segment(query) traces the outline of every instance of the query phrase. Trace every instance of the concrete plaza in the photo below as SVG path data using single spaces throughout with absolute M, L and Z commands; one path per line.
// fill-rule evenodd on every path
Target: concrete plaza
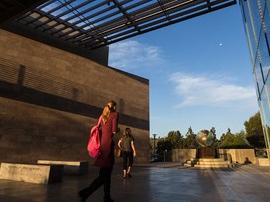
M 270 201 L 270 168 L 261 168 L 251 165 L 241 166 L 233 169 L 215 170 L 208 169 L 204 170 L 189 168 L 185 168 L 176 165 L 168 166 L 145 166 L 135 167 L 132 179 L 123 180 L 121 176 L 121 168 L 116 166 L 112 178 L 112 196 L 115 202 L 164 202 L 195 201 L 231 201 L 236 202 L 240 201 L 247 202 Z M 97 173 L 97 169 L 91 168 L 88 176 L 64 176 L 62 183 L 46 185 L 40 185 L 28 183 L 7 181 L 8 180 L 0 180 L 0 201 L 7 202 L 68 202 L 79 201 L 77 197 L 77 193 L 79 189 L 88 185 Z M 101 188 L 88 199 L 88 201 L 97 202 L 101 202 L 103 197 L 103 189 Z

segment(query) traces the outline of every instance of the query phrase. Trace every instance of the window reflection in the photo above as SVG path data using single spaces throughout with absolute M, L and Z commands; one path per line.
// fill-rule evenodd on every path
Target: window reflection
M 270 80 L 269 76 L 270 68 L 270 0 L 240 0 L 240 5 L 242 9 L 243 21 L 244 21 L 245 29 L 249 45 L 251 58 L 253 66 L 253 72 L 257 89 L 257 94 L 262 120 L 266 145 L 270 149 Z
M 257 55 L 256 63 L 254 71 L 255 77 L 256 80 L 258 84 L 258 88 L 259 92 L 261 92 L 264 85 L 264 79 L 262 74 L 262 70 L 261 59 L 259 55 Z
M 251 54 L 252 60 L 253 60 L 252 62 L 254 65 L 255 56 L 257 48 L 258 42 L 258 35 L 256 35 L 255 29 L 253 21 L 253 15 L 251 11 L 251 6 L 249 2 L 250 1 L 242 1 L 242 5 L 244 12 L 243 12 L 245 15 L 245 28 L 248 39 L 249 46 Z
M 267 75 L 270 68 L 270 62 L 269 51 L 267 46 L 266 37 L 265 33 L 262 30 L 260 37 L 260 41 L 259 43 L 257 56 L 259 61 L 258 61 L 264 77 L 263 79 L 266 80 Z
M 261 1 L 259 0 L 249 0 L 247 4 L 249 11 L 251 11 L 253 12 L 250 12 L 250 16 L 252 23 L 253 27 L 254 26 L 253 30 L 254 28 L 254 35 L 257 36 L 258 36 L 260 31 L 261 25 L 261 16 L 263 16 L 263 13 L 261 5 Z

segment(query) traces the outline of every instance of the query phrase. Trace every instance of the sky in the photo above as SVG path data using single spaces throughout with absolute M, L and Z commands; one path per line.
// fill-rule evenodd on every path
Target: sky
M 230 128 L 232 132 L 238 132 L 244 129 L 244 121 L 254 114 L 258 111 L 258 107 L 253 79 L 251 63 L 239 5 L 236 5 L 231 7 L 201 16 L 192 19 L 135 37 L 110 45 L 109 61 L 109 65 L 114 67 L 140 76 L 149 79 L 150 85 L 150 135 L 155 134 L 161 137 L 167 135 L 170 130 L 179 130 L 184 136 L 190 126 L 196 134 L 200 130 L 215 127 L 218 137 Z

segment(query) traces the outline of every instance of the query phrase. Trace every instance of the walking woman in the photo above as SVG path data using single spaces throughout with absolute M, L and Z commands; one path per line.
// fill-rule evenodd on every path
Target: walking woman
M 136 150 L 134 144 L 134 138 L 132 137 L 131 130 L 130 128 L 126 128 L 124 134 L 124 136 L 120 139 L 118 143 L 118 147 L 121 149 L 123 160 L 123 178 L 130 177 L 131 177 L 131 170 L 133 163 L 133 157 L 136 157 Z
M 111 174 L 113 169 L 114 161 L 114 145 L 113 138 L 114 134 L 118 131 L 118 114 L 116 111 L 116 102 L 110 100 L 104 108 L 101 117 L 102 115 L 101 129 L 102 133 L 101 140 L 101 154 L 96 160 L 94 164 L 100 168 L 99 172 L 99 176 L 87 187 L 83 189 L 79 192 L 79 197 L 80 195 L 81 202 L 85 202 L 88 197 L 101 186 L 104 185 L 104 202 L 114 202 L 111 198 L 110 192 L 111 180 Z

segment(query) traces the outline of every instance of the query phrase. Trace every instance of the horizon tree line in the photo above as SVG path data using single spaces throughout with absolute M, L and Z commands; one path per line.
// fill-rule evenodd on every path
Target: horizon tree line
M 212 147 L 219 148 L 265 148 L 265 144 L 264 140 L 263 129 L 259 111 L 255 115 L 251 116 L 248 120 L 244 122 L 245 129 L 235 133 L 232 133 L 229 127 L 226 132 L 221 134 L 220 138 L 217 138 L 215 127 L 212 127 L 209 131 L 213 132 L 214 138 L 214 142 Z M 179 130 L 175 130 L 169 131 L 166 137 L 156 138 L 156 154 L 162 154 L 165 150 L 170 151 L 173 149 L 196 149 L 201 147 L 196 140 L 196 135 L 193 131 L 191 125 L 184 136 Z M 154 144 L 151 144 L 152 149 Z M 151 138 L 151 142 L 154 140 Z

